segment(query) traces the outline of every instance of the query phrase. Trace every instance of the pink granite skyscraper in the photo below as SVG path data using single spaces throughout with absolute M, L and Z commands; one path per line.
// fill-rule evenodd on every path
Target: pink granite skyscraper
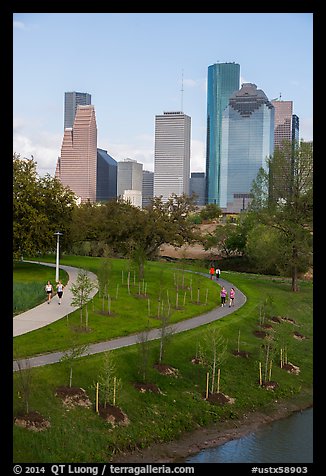
M 61 155 L 58 159 L 55 176 L 59 178 L 62 184 L 69 187 L 77 196 L 81 202 L 96 201 L 96 181 L 97 159 L 97 129 L 94 105 L 77 106 L 76 114 L 72 128 L 65 128 L 61 151 Z
M 293 101 L 271 100 L 275 110 L 274 135 L 274 148 L 282 148 L 283 143 L 284 141 L 291 142 L 292 140 L 292 123 L 293 105 Z

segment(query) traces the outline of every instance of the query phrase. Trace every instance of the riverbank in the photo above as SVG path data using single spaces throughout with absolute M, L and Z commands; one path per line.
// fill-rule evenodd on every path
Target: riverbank
M 229 420 L 190 432 L 183 435 L 177 440 L 165 443 L 156 444 L 144 449 L 120 454 L 111 460 L 112 463 L 183 463 L 188 457 L 197 453 L 204 449 L 216 447 L 232 440 L 240 438 L 247 434 L 255 431 L 261 426 L 289 416 L 293 413 L 298 411 L 302 411 L 313 406 L 312 400 L 305 396 L 301 396 L 294 399 L 275 403 L 275 406 L 265 413 L 261 412 L 253 412 L 247 413 L 237 420 Z

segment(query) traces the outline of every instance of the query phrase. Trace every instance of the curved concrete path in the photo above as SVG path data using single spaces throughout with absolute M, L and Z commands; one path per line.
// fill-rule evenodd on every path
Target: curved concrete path
M 225 286 L 229 294 L 230 287 L 234 287 L 235 291 L 235 303 L 234 307 L 229 308 L 227 303 L 223 308 L 219 306 L 208 312 L 192 318 L 190 318 L 170 326 L 171 330 L 174 334 L 195 328 L 212 322 L 232 313 L 244 305 L 246 301 L 246 296 L 237 288 L 232 283 L 220 278 L 217 283 Z M 88 350 L 82 355 L 85 356 L 132 345 L 139 343 L 142 332 L 124 337 L 114 339 L 107 341 L 89 345 Z M 44 354 L 26 359 L 22 359 L 21 367 L 37 367 L 59 362 L 65 352 L 53 352 L 55 353 Z M 161 330 L 157 328 L 149 331 L 147 337 L 148 340 L 159 339 Z M 13 361 L 13 371 L 18 370 L 17 362 Z M 219 293 L 217 289 L 217 302 L 220 302 Z M 197 273 L 200 274 L 209 278 L 209 274 L 201 273 Z
M 58 305 L 58 297 L 56 294 L 48 305 L 47 301 L 25 312 L 18 315 L 13 318 L 13 337 L 18 336 L 37 329 L 46 326 L 67 315 L 76 309 L 76 307 L 72 307 L 71 303 L 73 296 L 71 289 L 72 284 L 75 283 L 80 269 L 75 267 L 60 265 L 60 269 L 65 270 L 69 276 L 69 280 L 64 289 L 61 305 Z M 52 267 L 56 267 L 55 264 L 33 261 L 24 261 L 30 263 L 43 265 Z M 94 273 L 87 271 L 90 280 L 96 285 L 97 277 Z M 90 294 L 91 299 L 96 294 L 97 290 L 96 287 Z

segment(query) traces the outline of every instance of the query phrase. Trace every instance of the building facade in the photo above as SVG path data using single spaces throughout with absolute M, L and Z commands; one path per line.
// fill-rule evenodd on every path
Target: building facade
M 78 106 L 74 122 L 72 128 L 65 128 L 61 150 L 61 154 L 58 159 L 55 176 L 59 179 L 64 186 L 68 186 L 80 199 L 81 203 L 89 201 L 96 202 L 97 166 L 97 129 L 94 105 L 88 105 L 86 106 Z
M 128 158 L 118 163 L 117 178 L 117 196 L 123 198 L 124 194 L 126 190 L 131 191 L 138 191 L 142 193 L 143 166 L 143 165 L 135 160 Z
M 223 111 L 222 118 L 220 173 L 220 193 L 219 206 L 228 213 L 238 213 L 247 207 L 250 197 L 252 185 L 261 167 L 267 170 L 267 159 L 274 153 L 274 108 L 263 91 L 258 89 L 256 85 L 251 83 L 244 83 L 240 90 L 233 93 L 230 98 L 228 107 Z
M 221 161 L 221 140 L 222 116 L 223 112 L 228 105 L 229 99 L 234 92 L 239 90 L 240 80 L 240 65 L 235 63 L 217 63 L 208 67 L 207 98 L 207 127 L 206 150 L 206 203 L 212 203 L 220 205 L 220 199 L 221 177 L 220 173 Z
M 190 165 L 191 127 L 191 118 L 182 112 L 179 111 L 175 112 L 165 112 L 161 115 L 155 115 L 155 139 L 154 162 L 154 196 L 158 197 L 162 196 L 163 202 L 166 202 L 172 194 L 180 195 L 189 193 Z
M 97 172 L 96 197 L 96 201 L 106 201 L 117 198 L 117 162 L 108 154 L 106 150 L 101 149 L 97 148 Z
M 284 101 L 279 99 L 271 100 L 275 110 L 274 142 L 274 148 L 282 148 L 284 141 L 289 142 L 293 144 L 299 142 L 299 117 L 293 113 L 293 101 Z
M 153 172 L 145 170 L 143 172 L 142 194 L 142 208 L 144 208 L 149 205 L 150 205 L 152 200 L 154 196 L 154 172 Z
M 190 190 L 189 194 L 192 195 L 193 193 L 196 197 L 195 202 L 197 206 L 204 206 L 205 204 L 205 196 L 206 184 L 205 173 L 201 172 L 193 172 L 192 174 L 191 172 L 190 183 Z
M 64 113 L 64 128 L 69 128 L 73 127 L 75 117 L 78 105 L 91 105 L 91 95 L 88 93 L 77 92 L 73 91 L 74 92 L 65 92 Z

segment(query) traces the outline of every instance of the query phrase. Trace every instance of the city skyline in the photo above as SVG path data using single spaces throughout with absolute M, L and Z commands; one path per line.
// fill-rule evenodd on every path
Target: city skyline
M 54 174 L 63 134 L 64 94 L 69 91 L 80 91 L 90 93 L 96 113 L 98 136 L 98 147 L 105 150 L 118 162 L 128 157 L 142 163 L 145 170 L 154 171 L 154 134 L 155 116 L 166 111 L 181 111 L 190 116 L 192 124 L 191 145 L 191 172 L 205 172 L 206 152 L 207 72 L 209 66 L 218 62 L 235 62 L 240 64 L 240 83 L 251 82 L 264 91 L 270 101 L 278 97 L 293 102 L 293 113 L 300 118 L 300 139 L 313 140 L 312 107 L 312 13 L 132 13 L 88 14 L 14 13 L 13 64 L 14 81 L 13 90 L 13 151 L 24 157 L 34 156 L 40 176 L 46 173 Z M 87 25 L 88 36 L 84 34 Z

